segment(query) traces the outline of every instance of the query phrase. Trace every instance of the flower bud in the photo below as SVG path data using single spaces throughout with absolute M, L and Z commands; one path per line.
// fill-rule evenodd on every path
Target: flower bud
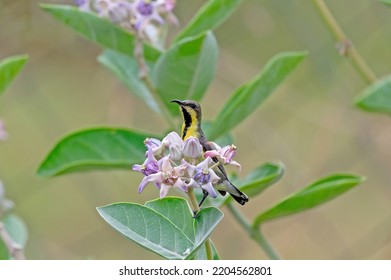
M 144 143 L 147 148 L 147 149 L 151 148 L 153 148 L 151 149 L 156 148 L 162 145 L 162 142 L 159 140 L 155 138 L 146 138 L 144 141 Z
M 185 142 L 185 144 L 183 150 L 183 155 L 188 158 L 192 158 L 195 159 L 201 157 L 202 155 L 203 150 L 199 140 L 197 138 L 193 137 L 189 137 Z
M 171 144 L 169 148 L 169 158 L 175 161 L 178 161 L 182 159 L 182 147 L 176 144 Z
M 179 135 L 175 132 L 170 132 L 162 141 L 163 145 L 167 148 L 169 148 L 169 146 L 175 144 L 181 147 L 183 147 L 183 141 Z
M 190 137 L 184 142 L 183 154 L 185 157 L 194 159 L 198 158 L 202 156 L 203 149 L 198 139 L 194 137 Z

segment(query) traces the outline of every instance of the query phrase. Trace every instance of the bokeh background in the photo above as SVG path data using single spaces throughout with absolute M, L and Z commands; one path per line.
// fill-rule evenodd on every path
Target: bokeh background
M 213 119 L 229 95 L 238 85 L 254 76 L 271 56 L 281 51 L 308 50 L 309 55 L 263 105 L 233 132 L 239 150 L 237 158 L 242 165 L 242 177 L 265 161 L 283 162 L 286 167 L 285 175 L 278 183 L 242 208 L 250 219 L 280 199 L 321 177 L 335 172 L 345 172 L 368 176 L 366 182 L 338 198 L 313 210 L 265 224 L 264 233 L 285 259 L 391 259 L 391 148 L 391 122 L 388 116 L 363 112 L 353 106 L 353 100 L 367 85 L 346 59 L 339 56 L 333 40 L 314 7 L 312 1 L 260 0 L 246 0 L 233 16 L 216 31 L 220 52 L 217 74 L 202 103 L 206 119 Z M 141 196 L 136 191 L 141 176 L 130 171 L 88 172 L 47 179 L 34 175 L 39 163 L 59 138 L 72 131 L 88 127 L 106 125 L 130 127 L 147 132 L 163 131 L 165 123 L 136 98 L 107 70 L 97 62 L 96 56 L 101 52 L 100 48 L 59 23 L 38 8 L 39 1 L 19 0 L 0 0 L 0 59 L 15 54 L 28 53 L 31 59 L 0 102 L 0 116 L 5 122 L 11 139 L 0 145 L 0 178 L 4 182 L 8 197 L 16 203 L 15 212 L 26 221 L 30 234 L 25 254 L 30 259 L 154 259 L 159 258 L 113 231 L 99 216 L 94 207 L 120 201 L 144 202 L 158 196 L 155 188 L 147 188 Z M 391 8 L 373 0 L 328 0 L 326 2 L 338 21 L 366 60 L 379 77 L 391 72 Z M 224 208 L 226 215 L 212 237 L 222 259 L 262 259 L 267 257 L 235 222 Z M 178 0 L 176 13 L 183 26 L 204 2 Z M 69 0 L 47 2 L 71 4 Z

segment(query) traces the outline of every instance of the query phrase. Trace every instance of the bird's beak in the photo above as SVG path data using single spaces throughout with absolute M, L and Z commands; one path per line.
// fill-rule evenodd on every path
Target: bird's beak
M 181 100 L 175 99 L 170 101 L 173 103 L 176 103 L 181 106 L 183 105 L 183 102 Z

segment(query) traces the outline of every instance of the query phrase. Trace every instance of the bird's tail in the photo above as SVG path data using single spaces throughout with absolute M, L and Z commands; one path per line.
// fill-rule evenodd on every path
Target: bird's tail
M 239 204 L 244 205 L 247 201 L 248 203 L 249 199 L 248 196 L 241 191 L 236 187 L 228 180 L 224 180 L 222 183 L 225 185 L 226 189 L 226 190 Z

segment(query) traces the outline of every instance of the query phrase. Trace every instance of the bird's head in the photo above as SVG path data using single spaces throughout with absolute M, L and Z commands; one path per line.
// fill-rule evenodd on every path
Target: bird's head
M 183 101 L 175 99 L 170 102 L 176 103 L 180 106 L 183 116 L 186 117 L 186 115 L 189 115 L 196 118 L 199 122 L 201 119 L 202 113 L 201 111 L 201 107 L 199 103 L 195 101 L 191 100 L 185 100 Z

